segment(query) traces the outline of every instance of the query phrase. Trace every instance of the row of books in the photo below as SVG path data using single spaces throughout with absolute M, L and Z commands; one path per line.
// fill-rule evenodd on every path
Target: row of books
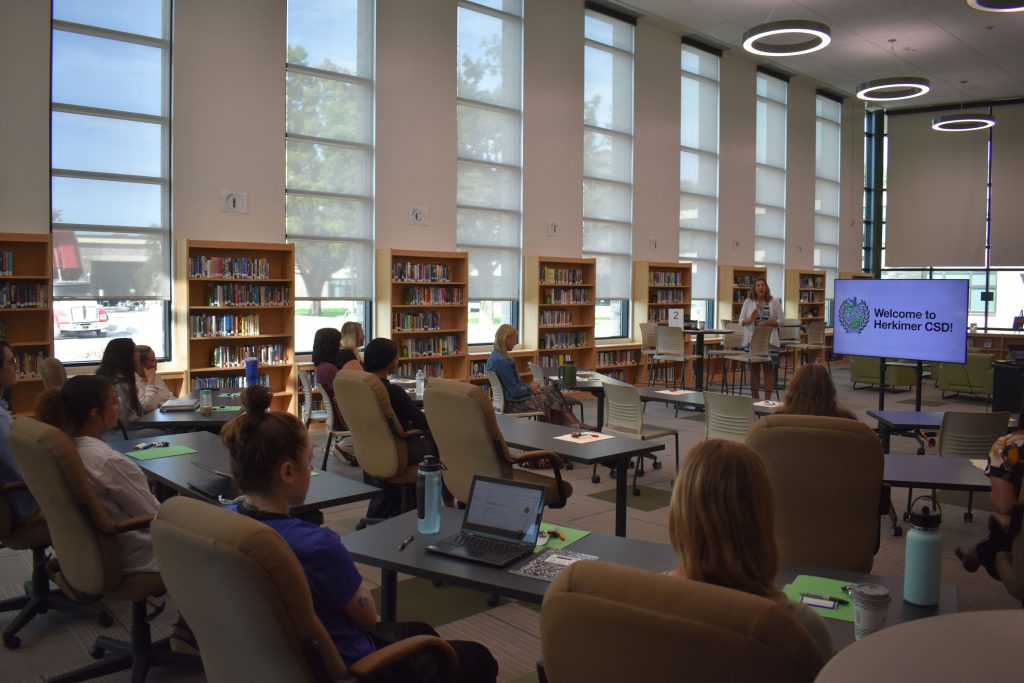
M 402 313 L 396 312 L 392 314 L 392 329 L 398 332 L 404 331 L 425 330 L 431 330 L 440 329 L 441 325 L 441 314 L 436 311 L 425 311 L 417 313 Z
M 283 285 L 258 285 L 224 284 L 222 285 L 212 285 L 208 287 L 207 305 L 212 306 L 289 306 L 290 287 Z
M 544 302 L 547 304 L 591 304 L 593 301 L 591 288 L 572 288 L 570 289 L 555 289 L 544 292 Z
M 238 315 L 224 314 L 222 315 L 190 315 L 190 336 L 195 337 L 239 336 L 260 335 L 260 314 Z
M 669 309 L 665 308 L 660 309 L 648 309 L 648 322 L 667 322 L 669 318 Z
M 14 276 L 14 251 L 0 251 L 0 276 Z
M 430 379 L 443 377 L 443 364 L 440 362 L 401 362 L 396 369 L 396 374 L 401 377 L 414 377 L 418 369 L 422 370 L 426 379 Z
M 438 282 L 451 282 L 451 270 L 449 265 L 442 263 L 396 262 L 392 265 L 392 279 L 396 281 L 415 281 Z
M 268 279 L 271 277 L 269 260 L 265 258 L 193 256 L 188 259 L 188 272 L 190 278 Z
M 649 303 L 675 303 L 682 304 L 686 303 L 686 291 L 679 289 L 674 289 L 670 290 L 649 290 Z
M 685 284 L 683 280 L 684 273 L 680 271 L 659 271 L 653 270 L 649 272 L 649 286 L 682 286 Z
M 5 283 L 0 288 L 0 308 L 34 308 L 48 305 L 48 287 L 37 283 Z
M 540 313 L 539 322 L 540 325 L 569 325 L 573 323 L 573 316 L 571 310 L 563 310 L 556 309 L 552 310 L 545 310 Z
M 432 338 L 407 338 L 401 341 L 401 356 L 406 357 L 449 355 L 456 355 L 461 353 L 460 335 L 449 334 Z
M 192 389 L 213 389 L 236 388 L 243 388 L 246 386 L 244 374 L 234 376 L 196 377 L 192 378 Z M 257 376 L 259 384 L 266 387 L 270 388 L 270 382 L 269 375 L 263 374 Z
M 550 266 L 545 266 L 541 273 L 540 284 L 560 284 L 571 285 L 584 284 L 584 274 L 582 269 L 572 268 L 558 268 Z
M 823 292 L 812 292 L 800 291 L 799 301 L 802 303 L 821 303 L 823 300 Z
M 252 357 L 256 358 L 260 364 L 266 364 L 289 363 L 286 348 L 283 344 L 266 344 L 264 345 L 223 345 L 212 348 L 210 352 L 210 366 L 219 368 L 239 366 L 244 365 L 246 358 Z
M 739 274 L 734 276 L 734 284 L 743 287 L 750 287 L 756 278 L 763 277 L 759 274 L 756 275 L 747 273 L 749 274 Z
M 824 280 L 823 276 L 800 276 L 799 281 L 799 288 L 814 289 L 824 289 Z
M 482 378 L 486 376 L 486 360 L 475 360 L 471 362 L 470 371 L 471 378 Z
M 565 364 L 573 359 L 571 354 L 541 354 L 539 357 L 540 365 L 544 368 L 553 368 Z
M 30 352 L 27 351 L 13 354 L 18 361 L 20 369 L 19 377 L 35 377 L 39 376 L 39 365 L 46 356 L 45 351 Z
M 460 305 L 464 303 L 464 287 L 409 287 L 404 290 L 404 305 L 423 305 L 427 304 L 442 305 Z
M 599 367 L 618 365 L 635 365 L 638 361 L 638 350 L 618 350 L 616 351 L 599 351 L 596 355 L 596 365 Z
M 572 332 L 555 332 L 545 333 L 540 336 L 539 343 L 540 349 L 554 349 L 577 348 L 587 346 L 589 334 L 585 331 L 574 331 Z

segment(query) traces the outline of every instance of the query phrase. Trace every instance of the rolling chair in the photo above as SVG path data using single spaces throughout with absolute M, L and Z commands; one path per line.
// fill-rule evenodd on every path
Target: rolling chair
M 51 357 L 47 357 L 40 362 L 39 369 L 40 377 L 42 381 L 44 389 L 57 388 L 61 388 L 67 380 L 67 373 L 63 364 L 59 359 Z
M 492 402 L 495 412 L 499 414 L 509 414 L 516 417 L 533 418 L 544 417 L 544 413 L 540 411 L 530 411 L 511 413 L 506 413 L 505 406 L 506 402 L 503 385 L 495 372 L 491 371 L 486 371 L 486 376 L 490 384 Z
M 321 470 L 326 470 L 331 448 L 336 438 L 343 438 L 351 435 L 351 431 L 334 429 L 334 413 L 330 397 L 320 384 L 310 384 L 309 372 L 299 371 L 300 390 L 303 398 L 299 416 L 307 430 L 312 423 L 323 423 L 326 427 L 327 437 L 324 449 Z M 313 410 L 313 395 L 318 395 L 320 409 Z
M 674 437 L 676 471 L 679 472 L 679 435 L 677 429 L 644 424 L 643 416 L 643 404 L 636 388 L 632 385 L 604 383 L 603 386 L 606 398 L 605 407 L 605 419 L 602 432 L 642 440 L 648 440 L 670 436 Z M 637 456 L 637 465 L 634 469 L 633 486 L 633 495 L 637 497 L 641 493 L 637 485 L 637 477 L 644 475 L 643 462 L 646 457 L 652 458 L 654 469 L 660 469 L 661 464 L 652 453 Z
M 983 413 L 965 412 L 945 412 L 938 435 L 938 451 L 940 455 L 979 459 L 987 457 L 993 443 L 1006 433 L 1011 415 L 1009 412 Z M 973 491 L 968 491 L 967 510 L 963 516 L 965 521 L 973 521 Z M 904 519 L 908 519 L 913 490 L 909 488 L 907 510 L 904 514 Z M 960 498 L 959 494 L 943 492 L 941 498 Z
M 537 363 L 530 362 L 528 364 L 533 380 L 541 385 L 547 385 L 549 382 L 542 366 Z M 580 421 L 585 422 L 583 402 L 578 398 L 566 395 L 563 396 L 571 410 L 578 406 L 580 413 Z

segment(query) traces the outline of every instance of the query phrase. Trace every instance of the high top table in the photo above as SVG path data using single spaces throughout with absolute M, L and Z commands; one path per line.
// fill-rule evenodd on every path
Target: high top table
M 704 367 L 705 335 L 717 335 L 728 334 L 732 330 L 711 328 L 712 329 L 684 330 L 684 335 L 696 336 L 695 355 L 697 356 L 695 370 L 695 382 L 697 391 L 703 391 L 704 387 Z

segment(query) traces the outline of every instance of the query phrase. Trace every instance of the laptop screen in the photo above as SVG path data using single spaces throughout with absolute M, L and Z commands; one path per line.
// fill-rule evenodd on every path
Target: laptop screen
M 545 490 L 543 486 L 475 476 L 470 493 L 463 522 L 463 530 L 492 535 L 505 540 L 519 540 L 530 543 L 536 542 L 542 515 Z
M 1010 356 L 1019 366 L 1024 367 L 1024 345 L 1008 345 L 1008 351 Z

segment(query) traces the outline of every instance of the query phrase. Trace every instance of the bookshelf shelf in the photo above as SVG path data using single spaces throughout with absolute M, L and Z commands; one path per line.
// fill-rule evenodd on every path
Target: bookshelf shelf
M 766 277 L 767 269 L 763 267 L 720 265 L 719 270 L 719 290 L 717 312 L 719 320 L 730 320 L 737 323 L 744 301 L 747 297 L 755 279 L 759 277 Z
M 570 358 L 579 368 L 593 368 L 595 364 L 594 344 L 596 259 L 560 258 L 533 255 L 526 258 L 524 273 L 524 320 L 522 334 L 523 343 L 526 348 L 536 350 L 538 361 L 544 367 L 558 366 Z
M 685 315 L 689 315 L 692 299 L 692 265 L 688 263 L 664 263 L 644 261 L 635 261 L 633 270 L 634 339 L 641 340 L 640 323 L 648 322 L 667 323 L 672 309 L 682 309 Z
M 824 271 L 790 269 L 786 271 L 786 295 L 785 308 L 787 317 L 797 318 L 804 324 L 815 321 L 823 321 L 825 317 L 825 293 L 826 275 Z

